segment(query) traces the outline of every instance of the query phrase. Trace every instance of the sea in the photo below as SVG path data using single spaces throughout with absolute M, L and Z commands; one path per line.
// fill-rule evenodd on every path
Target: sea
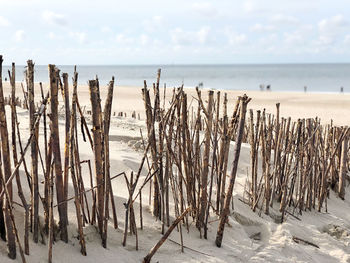
M 253 65 L 104 65 L 77 65 L 77 69 L 80 84 L 87 84 L 89 80 L 98 77 L 101 86 L 107 84 L 114 75 L 116 86 L 142 87 L 145 79 L 147 84 L 151 87 L 157 76 L 157 70 L 161 68 L 161 85 L 166 84 L 167 87 L 178 87 L 182 85 L 186 88 L 199 86 L 204 89 L 251 90 L 256 90 L 265 89 L 269 87 L 271 91 L 302 92 L 335 93 L 339 93 L 342 89 L 345 93 L 350 93 L 350 64 L 263 64 Z M 35 65 L 35 82 L 48 83 L 48 69 L 47 65 Z M 25 66 L 16 66 L 16 81 L 24 81 L 24 76 Z M 60 70 L 69 74 L 70 77 L 73 76 L 74 65 L 56 65 Z M 8 76 L 7 72 L 10 66 L 3 66 L 3 79 Z

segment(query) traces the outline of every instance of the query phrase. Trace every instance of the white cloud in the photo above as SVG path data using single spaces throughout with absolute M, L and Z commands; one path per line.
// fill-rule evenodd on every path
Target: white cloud
M 197 32 L 196 33 L 197 38 L 200 44 L 205 44 L 209 41 L 210 35 L 210 27 L 206 27 L 208 26 L 204 27 L 203 27 Z
M 230 28 L 225 28 L 224 31 L 224 33 L 228 39 L 229 44 L 232 45 L 241 45 L 247 43 L 248 41 L 247 35 L 242 33 L 238 33 L 232 29 Z
M 344 15 L 337 15 L 330 18 L 321 20 L 318 24 L 318 26 L 320 33 L 327 34 L 332 34 L 336 32 L 334 31 L 338 31 L 346 27 L 348 24 L 347 20 L 342 16 Z
M 211 41 L 210 34 L 210 27 L 204 26 L 197 31 L 186 31 L 179 27 L 175 29 L 170 32 L 172 41 L 175 45 L 180 46 L 193 45 L 200 44 L 204 45 Z
M 158 16 L 153 16 L 152 18 L 144 20 L 142 23 L 142 24 L 145 29 L 146 30 L 152 32 L 157 30 L 160 29 L 164 22 L 162 16 L 160 16 L 156 15 Z
M 191 43 L 192 34 L 186 31 L 185 31 L 181 28 L 176 28 L 170 32 L 172 41 L 175 44 L 179 46 L 186 45 L 192 44 Z
M 86 43 L 87 43 L 87 34 L 84 32 L 70 32 L 69 35 L 74 39 L 81 44 Z
M 275 33 L 266 35 L 258 40 L 258 45 L 260 46 L 264 46 L 264 49 L 266 46 L 270 46 L 276 43 L 277 41 L 278 43 L 278 38 L 277 34 L 273 34 Z
M 193 3 L 192 8 L 193 10 L 201 15 L 208 17 L 213 17 L 217 15 L 218 13 L 217 9 L 209 2 L 195 2 L 197 3 Z
M 10 25 L 10 22 L 5 17 L 1 16 L 0 17 L 0 27 L 6 27 Z
M 295 24 L 299 23 L 299 21 L 296 17 L 288 15 L 282 14 L 275 14 L 277 15 L 273 15 L 269 20 L 276 23 L 283 24 Z
M 244 11 L 248 13 L 254 12 L 257 8 L 256 3 L 252 1 L 248 0 L 249 1 L 244 1 L 243 6 L 242 6 Z
M 259 23 L 256 24 L 250 28 L 250 31 L 257 32 L 265 32 L 272 31 L 276 29 L 274 26 L 270 25 L 263 25 Z
M 108 26 L 105 26 L 101 27 L 101 32 L 106 33 L 111 33 L 112 31 L 112 29 Z
M 51 39 L 55 39 L 56 37 L 55 33 L 51 32 L 49 32 L 48 37 Z
M 134 43 L 134 39 L 125 35 L 126 34 L 119 33 L 121 34 L 117 34 L 115 38 L 115 41 L 119 44 L 132 44 Z
M 346 35 L 344 39 L 344 43 L 346 44 L 350 44 L 350 35 Z
M 63 36 L 61 35 L 59 35 L 53 32 L 49 32 L 47 35 L 48 38 L 52 40 L 59 40 L 63 39 Z
M 148 36 L 149 35 L 143 34 L 140 36 L 140 41 L 141 45 L 147 45 L 149 43 L 150 39 Z
M 43 17 L 44 21 L 50 24 L 60 25 L 61 26 L 65 26 L 67 24 L 67 20 L 66 20 L 64 15 L 55 13 L 51 11 L 45 10 L 42 14 L 42 19 Z
M 341 15 L 337 15 L 330 18 L 325 19 L 321 20 L 318 24 L 319 36 L 318 43 L 322 45 L 329 45 L 333 43 L 336 39 L 338 35 L 346 29 L 349 25 L 348 21 Z
M 305 43 L 305 40 L 303 35 L 298 31 L 294 31 L 296 32 L 288 33 L 289 32 L 284 33 L 284 40 L 287 44 L 292 45 L 299 45 Z
M 20 42 L 24 40 L 25 38 L 25 32 L 22 30 L 17 30 L 15 33 L 14 37 L 16 42 Z

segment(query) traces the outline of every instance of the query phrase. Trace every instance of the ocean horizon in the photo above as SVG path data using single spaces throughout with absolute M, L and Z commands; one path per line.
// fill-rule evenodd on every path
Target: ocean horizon
M 88 80 L 93 79 L 98 76 L 101 85 L 106 85 L 114 75 L 116 86 L 142 87 L 145 79 L 150 88 L 155 81 L 157 74 L 157 70 L 161 68 L 161 85 L 165 84 L 170 88 L 184 85 L 185 88 L 192 88 L 198 86 L 205 89 L 230 90 L 260 90 L 261 86 L 265 89 L 268 85 L 271 91 L 300 92 L 304 92 L 304 86 L 308 92 L 335 93 L 340 92 L 342 86 L 345 93 L 350 92 L 350 63 L 314 63 L 310 64 L 221 64 L 211 65 L 207 64 L 201 65 L 77 65 L 78 79 L 79 84 L 87 84 Z M 48 83 L 48 70 L 47 65 L 35 65 L 35 82 Z M 24 73 L 25 69 L 25 65 L 16 65 L 16 81 L 20 82 L 25 80 Z M 74 71 L 74 65 L 56 65 L 60 70 L 69 74 L 70 82 Z M 8 79 L 7 71 L 12 67 L 7 65 L 3 67 L 3 80 Z

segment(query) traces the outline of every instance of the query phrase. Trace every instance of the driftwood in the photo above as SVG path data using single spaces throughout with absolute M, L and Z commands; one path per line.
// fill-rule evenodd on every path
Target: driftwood
M 312 246 L 317 248 L 321 248 L 319 246 L 309 241 L 299 238 L 295 236 L 292 237 L 292 238 L 294 242 L 299 243 L 300 243 Z

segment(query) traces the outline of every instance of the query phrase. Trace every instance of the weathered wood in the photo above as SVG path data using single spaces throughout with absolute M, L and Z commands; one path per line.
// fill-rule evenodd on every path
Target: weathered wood
M 67 208 L 64 203 L 61 203 L 64 199 L 64 182 L 62 174 L 62 168 L 60 146 L 59 134 L 58 119 L 58 80 L 59 72 L 55 65 L 50 64 L 49 67 L 50 89 L 51 119 L 51 136 L 52 140 L 53 156 L 55 171 L 56 194 L 57 198 L 57 203 L 60 203 L 58 207 L 59 216 L 60 224 L 59 222 L 60 230 L 60 237 L 63 242 L 68 242 L 67 223 Z
M 346 175 L 348 171 L 347 167 L 348 145 L 348 137 L 345 137 L 342 143 L 341 154 L 340 170 L 339 177 L 339 182 L 338 193 L 340 198 L 344 200 L 345 196 L 345 195 Z
M 187 214 L 187 213 L 191 211 L 191 207 L 188 207 L 173 223 L 162 237 L 155 246 L 154 246 L 143 260 L 144 263 L 148 263 L 152 260 L 151 259 L 157 251 L 166 240 L 174 229 L 183 219 Z
M 79 240 L 81 247 L 81 253 L 86 256 L 86 248 L 84 235 L 83 230 L 83 223 L 81 211 L 81 206 L 79 196 L 79 189 L 76 176 L 75 165 L 75 160 L 74 156 L 75 152 L 75 137 L 76 115 L 76 109 L 77 89 L 77 85 L 74 85 L 73 93 L 72 108 L 71 115 L 71 119 L 69 135 L 69 143 L 70 151 L 69 149 L 70 156 L 69 161 L 70 159 L 70 171 L 74 189 L 75 197 L 75 201 L 76 213 L 78 228 L 79 236 Z M 65 206 L 67 207 L 67 202 L 65 202 Z M 67 199 L 67 196 L 64 198 Z M 68 166 L 67 169 L 68 172 Z M 68 184 L 68 178 L 67 181 Z
M 97 187 L 97 206 L 98 216 L 97 214 L 98 222 L 98 226 L 101 237 L 103 233 L 104 211 L 105 186 L 103 183 L 105 179 L 105 174 L 103 170 L 103 150 L 102 139 L 103 131 L 101 115 L 102 114 L 101 107 L 100 91 L 99 90 L 98 80 L 90 80 L 89 82 L 90 96 L 92 109 L 93 133 L 94 148 L 93 146 L 94 153 L 95 165 L 95 174 L 96 184 L 100 186 Z
M 233 189 L 236 177 L 238 167 L 238 163 L 240 155 L 241 146 L 243 135 L 245 119 L 246 115 L 247 105 L 251 99 L 245 95 L 240 98 L 241 104 L 240 111 L 240 115 L 237 133 L 233 155 L 232 168 L 230 176 L 230 180 L 225 199 L 225 204 L 223 209 L 220 215 L 220 221 L 215 242 L 218 247 L 221 247 L 223 236 L 225 224 L 228 218 L 229 212 L 229 208 L 232 196 Z
M 0 54 L 0 129 L 1 141 L 2 159 L 2 163 L 4 167 L 4 172 L 0 179 L 2 181 L 2 185 L 1 190 L 6 192 L 6 196 L 4 200 L 2 198 L 1 201 L 6 229 L 6 236 L 8 251 L 8 256 L 12 259 L 16 259 L 16 243 L 13 226 L 11 221 L 11 217 L 10 212 L 11 212 L 12 192 L 12 183 L 6 184 L 5 183 L 11 176 L 11 167 L 9 147 L 8 134 L 6 116 L 4 100 L 3 86 L 2 81 L 2 67 L 3 59 Z
M 11 85 L 11 125 L 12 129 L 11 138 L 13 159 L 14 167 L 16 167 L 18 163 L 17 149 L 16 144 L 16 122 L 17 118 L 16 105 L 16 88 L 15 75 L 16 77 L 15 70 L 15 63 L 12 63 L 12 73 L 9 72 L 8 71 Z M 29 255 L 29 206 L 25 198 L 22 188 L 20 176 L 18 169 L 15 173 L 18 193 L 18 195 L 20 198 L 23 206 L 25 210 L 24 221 L 24 244 L 25 254 Z
M 68 182 L 69 174 L 68 176 L 69 158 L 69 149 L 70 151 L 69 142 L 71 117 L 69 101 L 69 91 L 68 76 L 67 72 L 62 74 L 63 82 L 63 87 L 62 94 L 64 98 L 65 114 L 65 137 L 64 158 L 64 175 L 63 180 L 64 194 L 64 199 L 67 199 L 68 195 Z M 64 210 L 67 210 L 66 206 Z M 67 217 L 67 221 L 68 223 L 68 219 Z
M 146 123 L 148 134 L 148 138 L 151 144 L 152 165 L 154 171 L 159 169 L 158 168 L 158 158 L 156 141 L 154 125 L 154 118 L 152 114 L 152 110 L 150 98 L 149 94 L 149 90 L 147 88 L 146 82 L 144 82 L 144 87 L 142 90 L 143 98 L 145 106 L 146 116 Z M 161 215 L 160 201 L 160 196 L 158 180 L 158 174 L 154 177 L 153 182 L 154 187 L 153 204 L 153 215 L 157 217 Z
M 107 248 L 107 231 L 108 227 L 109 209 L 109 196 L 111 200 L 113 210 L 114 224 L 116 229 L 117 225 L 117 217 L 115 209 L 114 198 L 113 191 L 110 178 L 110 168 L 109 145 L 109 133 L 111 113 L 113 97 L 114 81 L 114 77 L 113 77 L 108 86 L 108 91 L 107 98 L 105 103 L 103 120 L 104 152 L 104 158 L 105 180 L 105 204 L 104 227 L 103 232 L 102 243 L 103 247 Z
M 208 196 L 207 192 L 209 165 L 210 150 L 211 140 L 212 126 L 213 114 L 212 110 L 213 106 L 213 91 L 208 91 L 208 102 L 207 109 L 205 109 L 202 101 L 200 97 L 200 102 L 207 119 L 207 125 L 205 135 L 205 140 L 203 160 L 203 164 L 201 174 L 200 205 L 199 216 L 198 220 L 200 229 L 205 227 L 205 213 L 207 209 Z

